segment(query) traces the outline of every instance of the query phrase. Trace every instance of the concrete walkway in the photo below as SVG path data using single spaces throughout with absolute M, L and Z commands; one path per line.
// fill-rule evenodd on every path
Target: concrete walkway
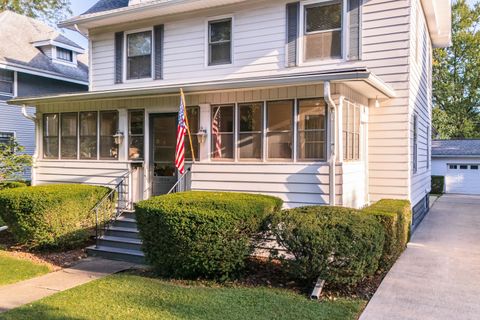
M 96 258 L 88 258 L 71 268 L 65 269 L 42 276 L 17 283 L 0 287 L 0 313 L 5 312 L 16 307 L 33 302 L 61 291 L 67 290 L 72 288 L 109 275 L 115 273 L 129 269 L 135 266 L 134 264 L 125 262 L 113 261 Z
M 407 249 L 391 270 L 361 316 L 360 320 L 407 320 L 411 319 L 426 320 L 480 319 L 480 196 L 452 195 L 445 195 L 437 201 L 430 212 L 415 233 Z

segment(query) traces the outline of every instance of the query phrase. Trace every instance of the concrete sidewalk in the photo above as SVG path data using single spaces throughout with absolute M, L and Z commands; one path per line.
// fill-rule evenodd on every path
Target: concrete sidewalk
M 72 288 L 109 275 L 135 267 L 133 263 L 107 260 L 96 258 L 88 258 L 75 265 L 74 267 L 47 274 L 46 275 L 5 286 L 0 287 L 0 313 L 5 312 L 11 309 L 33 302 L 61 291 L 67 290 Z
M 439 199 L 415 233 L 407 249 L 388 274 L 360 318 L 362 320 L 414 320 L 429 320 L 480 319 L 480 196 L 452 195 L 445 195 Z

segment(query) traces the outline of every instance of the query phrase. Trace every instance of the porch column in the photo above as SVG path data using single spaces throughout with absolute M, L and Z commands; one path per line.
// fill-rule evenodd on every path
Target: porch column
M 204 162 L 209 160 L 209 156 L 211 143 L 211 128 L 210 124 L 211 110 L 211 104 L 199 104 L 200 110 L 200 129 L 205 129 L 207 134 L 206 137 L 205 142 L 199 146 L 200 153 L 199 158 L 200 158 L 200 162 Z

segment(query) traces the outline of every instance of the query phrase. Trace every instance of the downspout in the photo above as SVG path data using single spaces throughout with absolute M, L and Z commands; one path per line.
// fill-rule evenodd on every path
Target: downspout
M 31 177 L 31 185 L 35 185 L 36 181 L 36 174 L 35 169 L 36 161 L 38 157 L 38 147 L 39 145 L 38 140 L 39 134 L 38 136 L 37 116 L 28 114 L 26 105 L 22 105 L 22 114 L 25 118 L 34 122 L 35 130 L 34 129 L 35 135 L 34 139 L 35 141 L 35 150 L 32 158 Z
M 330 127 L 330 141 L 331 139 L 330 148 L 330 157 L 329 161 L 330 171 L 330 196 L 329 198 L 331 207 L 336 205 L 336 146 L 336 134 L 335 117 L 336 107 L 335 103 L 332 98 L 331 94 L 331 90 L 330 81 L 324 81 L 324 99 L 328 106 L 329 107 L 331 124 Z

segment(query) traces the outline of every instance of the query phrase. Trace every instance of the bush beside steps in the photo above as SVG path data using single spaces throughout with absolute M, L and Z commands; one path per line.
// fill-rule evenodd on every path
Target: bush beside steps
M 280 199 L 268 196 L 252 194 L 213 192 L 187 192 L 155 197 L 137 204 L 136 211 L 137 222 L 147 261 L 152 264 L 160 275 L 194 279 L 199 277 L 220 280 L 233 279 L 243 271 L 246 258 L 253 253 L 254 245 L 252 238 L 261 231 L 268 216 L 281 208 L 282 203 Z
M 69 249 L 82 244 L 89 239 L 95 224 L 95 215 L 91 210 L 100 200 L 110 192 L 109 188 L 85 185 L 50 185 L 0 190 L 0 216 L 8 226 L 16 241 L 32 249 Z M 109 199 L 101 209 L 110 211 L 114 206 L 114 199 Z

